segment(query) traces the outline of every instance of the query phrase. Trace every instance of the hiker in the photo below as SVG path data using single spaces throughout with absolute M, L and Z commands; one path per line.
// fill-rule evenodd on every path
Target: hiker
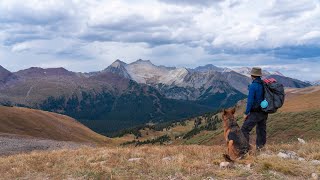
M 246 110 L 244 116 L 244 122 L 241 129 L 245 137 L 248 141 L 249 143 L 249 135 L 252 129 L 256 126 L 256 136 L 257 134 L 256 143 L 256 150 L 260 150 L 265 146 L 266 142 L 266 122 L 268 117 L 268 113 L 264 112 L 261 107 L 260 104 L 264 99 L 264 91 L 263 82 L 261 78 L 262 74 L 262 72 L 261 68 L 257 67 L 253 67 L 251 71 L 252 84 L 249 87 L 249 92 L 247 102 Z

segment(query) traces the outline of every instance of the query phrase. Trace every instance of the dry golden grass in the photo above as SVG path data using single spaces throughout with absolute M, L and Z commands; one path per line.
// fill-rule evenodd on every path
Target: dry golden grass
M 287 99 L 284 104 L 284 105 L 280 110 L 280 112 L 297 112 L 315 110 L 320 109 L 320 86 L 316 86 L 318 87 L 315 87 L 300 89 L 293 91 L 294 90 L 287 92 L 288 99 L 287 97 Z
M 0 106 L 0 133 L 6 133 L 40 138 L 57 140 L 62 141 L 70 141 L 92 143 L 102 144 L 111 143 L 112 140 L 96 133 L 91 130 L 80 123 L 74 119 L 67 116 L 49 112 L 31 109 L 26 108 L 14 107 L 8 107 Z
M 287 88 L 285 89 L 286 97 L 287 100 L 291 99 L 293 97 L 300 96 L 298 95 L 308 94 L 318 91 L 320 91 L 320 86 L 310 86 L 312 87 L 300 88 Z
M 183 126 L 181 125 L 173 127 L 171 131 L 173 132 L 180 133 L 186 133 L 184 132 L 189 131 L 193 129 L 194 125 L 194 119 L 190 119 L 192 120 L 185 121 L 185 124 L 187 125 Z
M 0 158 L 0 179 L 69 179 L 67 178 L 76 179 L 204 179 L 210 177 L 221 179 L 233 179 L 237 178 L 260 179 L 303 179 L 310 178 L 312 173 L 320 173 L 320 166 L 316 166 L 307 161 L 303 162 L 296 160 L 288 160 L 279 158 L 275 155 L 281 150 L 292 150 L 298 153 L 302 157 L 309 160 L 319 157 L 320 146 L 320 142 L 312 142 L 304 145 L 294 144 L 271 145 L 267 146 L 268 156 L 250 156 L 245 160 L 238 162 L 234 168 L 226 169 L 220 169 L 219 164 L 222 160 L 222 154 L 225 150 L 223 146 L 204 146 L 192 145 L 170 146 L 146 146 L 135 148 L 86 148 L 75 150 L 63 150 L 48 152 L 37 152 Z M 244 163 L 252 163 L 252 169 L 246 169 Z M 128 162 L 132 158 L 142 158 L 138 161 Z

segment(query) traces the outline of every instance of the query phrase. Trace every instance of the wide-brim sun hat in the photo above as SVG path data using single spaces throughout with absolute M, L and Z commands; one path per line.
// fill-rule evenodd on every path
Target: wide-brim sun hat
M 262 69 L 259 67 L 253 67 L 250 73 L 250 75 L 255 76 L 262 76 Z

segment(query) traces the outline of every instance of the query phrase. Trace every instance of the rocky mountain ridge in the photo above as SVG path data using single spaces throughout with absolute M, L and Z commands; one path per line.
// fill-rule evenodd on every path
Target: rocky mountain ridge
M 122 77 L 129 78 L 139 83 L 151 85 L 159 90 L 168 98 L 190 100 L 195 100 L 201 97 L 205 91 L 213 93 L 219 92 L 223 89 L 235 89 L 235 90 L 245 94 L 247 93 L 247 86 L 251 83 L 250 74 L 251 68 L 247 67 L 230 69 L 231 68 L 223 68 L 215 66 L 211 64 L 197 67 L 193 69 L 160 66 L 153 65 L 151 61 L 147 60 L 141 60 L 128 64 L 118 60 L 108 67 L 105 71 L 116 73 Z M 295 79 L 286 77 L 281 73 L 277 71 L 273 72 L 263 70 L 264 77 L 276 77 L 288 87 L 306 87 L 312 85 Z M 227 82 L 228 86 L 222 85 L 219 81 Z M 178 88 L 180 92 L 174 93 Z

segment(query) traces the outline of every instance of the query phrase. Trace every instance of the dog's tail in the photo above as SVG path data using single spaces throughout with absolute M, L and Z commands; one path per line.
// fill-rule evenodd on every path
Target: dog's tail
M 228 154 L 223 154 L 224 159 L 228 162 L 234 162 Z

